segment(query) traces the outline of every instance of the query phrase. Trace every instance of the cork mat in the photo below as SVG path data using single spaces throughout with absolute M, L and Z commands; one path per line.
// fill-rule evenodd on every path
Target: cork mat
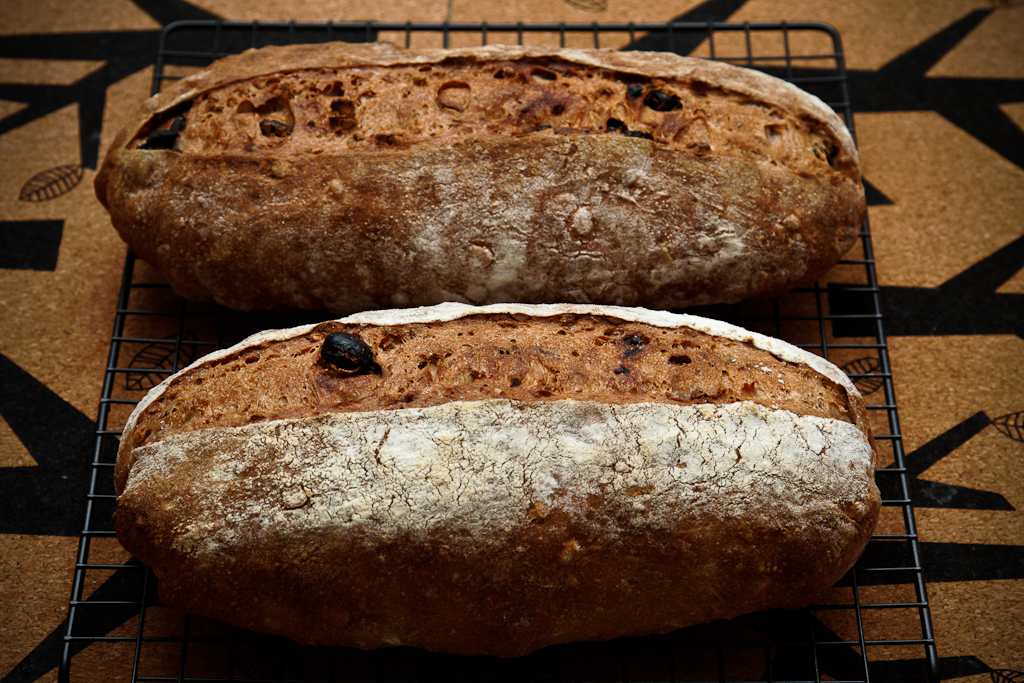
M 4 683 L 58 680 L 62 656 L 69 680 L 595 680 L 1024 681 L 1024 247 L 1024 4 L 1018 0 L 922 0 L 916 1 L 736 0 L 624 2 L 617 0 L 402 0 L 386 3 L 207 0 L 75 0 L 60 3 L 5 0 L 0 17 L 0 440 L 0 675 Z M 806 612 L 762 614 L 665 636 L 552 648 L 522 661 L 434 657 L 404 649 L 365 653 L 312 650 L 177 613 L 158 604 L 152 579 L 110 536 L 111 485 L 101 477 L 116 445 L 116 432 L 136 399 L 171 370 L 223 343 L 265 327 L 297 323 L 305 316 L 241 316 L 178 300 L 146 264 L 130 260 L 91 189 L 99 159 L 124 119 L 151 91 L 160 31 L 177 20 L 265 22 L 553 22 L 623 24 L 617 32 L 601 34 L 601 46 L 668 50 L 665 39 L 627 29 L 628 22 L 825 22 L 842 37 L 840 57 L 824 32 L 792 30 L 783 46 L 777 32 L 722 31 L 672 47 L 699 56 L 794 53 L 826 55 L 822 63 L 796 65 L 818 70 L 842 63 L 868 193 L 870 237 L 820 283 L 770 304 L 701 310 L 827 353 L 865 393 L 883 447 L 879 485 L 888 501 L 878 533 L 858 568 Z M 867 290 L 878 293 L 886 344 L 879 345 Z M 451 33 L 450 45 L 480 43 L 480 33 Z M 516 31 L 490 31 L 487 42 L 516 42 Z M 396 30 L 370 36 L 402 42 L 407 34 Z M 436 34 L 410 36 L 410 42 L 438 40 Z M 567 45 L 594 38 L 571 33 Z M 559 40 L 554 32 L 529 40 Z

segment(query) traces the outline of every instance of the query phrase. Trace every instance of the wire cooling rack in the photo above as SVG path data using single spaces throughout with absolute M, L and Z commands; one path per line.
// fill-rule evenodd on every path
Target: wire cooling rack
M 551 647 L 521 659 L 442 656 L 404 647 L 368 652 L 339 648 L 310 648 L 173 611 L 158 602 L 154 575 L 117 546 L 110 519 L 115 506 L 112 477 L 119 432 L 135 403 L 160 380 L 200 356 L 263 329 L 290 326 L 329 317 L 323 314 L 242 314 L 179 299 L 150 267 L 127 254 L 101 399 L 85 526 L 81 534 L 58 680 L 103 681 L 617 681 L 938 681 L 938 664 L 924 582 L 875 273 L 869 228 L 865 221 L 858 245 L 824 280 L 772 301 L 688 310 L 775 336 L 825 357 L 846 371 L 867 399 L 881 458 L 877 479 L 883 495 L 883 512 L 877 531 L 857 565 L 815 605 L 803 611 L 771 611 L 656 636 Z M 508 43 L 669 51 L 720 60 L 767 71 L 816 94 L 854 126 L 840 37 L 830 26 L 814 23 L 525 24 L 403 23 L 248 23 L 189 21 L 169 25 L 162 34 L 152 91 L 221 57 L 251 47 L 300 42 L 385 40 L 412 47 Z

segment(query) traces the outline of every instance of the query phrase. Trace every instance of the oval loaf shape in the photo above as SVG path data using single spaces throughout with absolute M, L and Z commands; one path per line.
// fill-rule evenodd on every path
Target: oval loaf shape
M 327 309 L 340 313 L 458 301 L 469 303 L 562 301 L 672 308 L 774 296 L 824 275 L 854 243 L 866 213 L 857 152 L 843 121 L 818 98 L 765 73 L 675 54 L 497 46 L 444 50 L 402 50 L 387 44 L 333 44 L 262 48 L 220 60 L 147 101 L 110 147 L 94 183 L 97 194 L 129 248 L 161 271 L 179 294 L 240 309 Z
M 766 609 L 805 607 L 849 570 L 871 537 L 881 505 L 874 477 L 876 459 L 863 400 L 841 370 L 788 344 L 715 321 L 634 308 L 576 305 L 497 305 L 485 307 L 446 304 L 433 307 L 365 313 L 314 325 L 262 333 L 196 362 L 149 392 L 126 423 L 115 470 L 117 539 L 158 575 L 160 598 L 169 606 L 308 644 L 371 648 L 406 645 L 465 655 L 519 656 L 552 644 L 655 633 Z M 333 366 L 324 341 L 340 332 L 371 350 L 374 360 L 357 373 Z

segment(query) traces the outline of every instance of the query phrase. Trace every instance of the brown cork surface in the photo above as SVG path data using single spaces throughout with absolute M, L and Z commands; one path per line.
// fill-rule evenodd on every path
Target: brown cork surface
M 941 679 L 972 682 L 1024 680 L 1024 316 L 1024 3 L 1019 0 L 869 0 L 852 4 L 820 0 L 659 0 L 637 4 L 616 0 L 400 0 L 392 3 L 208 0 L 162 3 L 125 0 L 6 0 L 0 13 L 0 387 L 0 682 L 55 681 L 82 530 L 97 421 L 126 251 L 91 190 L 97 162 L 125 118 L 149 92 L 160 29 L 178 19 L 512 22 L 817 21 L 833 25 L 842 37 L 864 178 L 869 186 L 869 218 L 894 387 Z M 523 663 L 435 660 L 429 669 L 417 657 L 382 660 L 372 653 L 347 656 L 343 670 L 347 677 L 452 680 L 622 680 L 625 649 L 629 651 L 628 680 L 669 680 L 665 669 L 674 664 L 675 680 L 769 680 L 865 680 L 864 658 L 872 681 L 925 681 L 921 624 L 912 583 L 872 579 L 835 586 L 810 616 L 769 615 L 688 630 L 688 640 L 734 642 L 720 661 L 713 648 L 677 648 L 668 655 L 663 641 L 581 645 L 571 656 L 575 669 L 550 652 Z M 320 652 L 246 635 L 225 655 L 224 627 L 153 605 L 144 614 L 139 676 L 187 676 L 340 679 L 339 664 Z M 73 658 L 72 681 L 131 681 L 141 620 L 136 609 L 97 622 L 83 609 L 76 633 L 93 637 Z M 109 599 L 140 575 L 113 538 L 98 537 L 87 547 L 80 598 Z M 178 334 L 180 301 L 161 290 L 134 289 L 128 307 L 167 310 L 170 316 L 132 316 L 124 333 L 151 340 Z M 799 343 L 813 342 L 819 332 L 814 302 L 788 296 L 778 306 L 794 320 L 755 328 Z M 808 654 L 765 639 L 796 631 L 857 644 L 818 647 L 819 670 L 791 664 Z M 124 346 L 118 363 L 152 367 L 167 363 L 166 345 L 138 342 Z M 142 372 L 117 375 L 111 397 L 135 401 L 159 376 Z M 217 326 L 196 306 L 182 324 L 194 339 L 217 338 Z M 832 49 L 822 38 L 793 32 L 790 48 L 796 55 Z M 908 528 L 900 507 L 884 507 L 879 533 L 904 534 Z M 840 347 L 829 358 L 849 372 L 863 371 L 864 351 Z M 871 331 L 829 328 L 829 341 L 872 343 Z M 715 56 L 745 50 L 741 32 L 715 39 Z M 863 270 L 839 265 L 826 282 L 861 283 Z M 753 49 L 777 54 L 787 47 L 774 38 L 752 35 Z M 884 393 L 860 377 L 869 404 L 886 404 Z M 111 430 L 124 423 L 131 405 L 110 406 Z M 863 606 L 859 627 L 868 643 L 863 658 L 857 621 L 848 606 L 855 598 Z M 138 263 L 134 282 L 160 282 L 160 275 Z M 252 320 L 228 321 L 226 337 L 245 334 Z M 479 35 L 453 33 L 451 45 L 479 44 Z M 894 462 L 893 442 L 883 440 L 880 466 Z M 185 344 L 179 359 L 186 361 L 210 348 Z M 885 411 L 871 412 L 877 432 L 889 432 Z M 603 48 L 627 45 L 629 34 L 604 37 Z M 841 315 L 843 302 L 822 294 L 822 305 Z M 516 41 L 516 34 L 491 32 L 487 42 Z M 590 36 L 573 34 L 566 44 L 593 44 Z M 705 40 L 691 54 L 708 57 L 712 48 Z M 299 322 L 283 315 L 271 321 L 289 325 Z M 557 45 L 557 33 L 535 39 Z M 416 34 L 413 45 L 432 40 Z

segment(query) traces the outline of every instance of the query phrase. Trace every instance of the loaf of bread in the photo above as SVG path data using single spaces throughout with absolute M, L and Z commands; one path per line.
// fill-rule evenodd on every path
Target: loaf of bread
M 159 596 L 169 606 L 308 644 L 372 648 L 404 644 L 449 653 L 519 656 L 549 645 L 665 631 L 764 609 L 805 607 L 851 567 L 869 540 L 879 512 L 874 450 L 862 398 L 843 373 L 816 355 L 721 322 L 643 309 L 577 305 L 497 305 L 486 307 L 446 304 L 434 307 L 366 313 L 306 327 L 261 333 L 229 349 L 211 354 L 157 386 L 137 407 L 125 427 L 115 471 L 117 538 L 159 577 Z
M 150 99 L 113 142 L 95 180 L 96 191 L 129 248 L 162 272 L 179 295 L 244 310 L 327 309 L 340 313 L 458 301 L 472 304 L 558 301 L 673 308 L 775 296 L 824 275 L 854 243 L 866 213 L 857 152 L 843 121 L 818 99 L 782 80 L 745 68 L 672 54 L 499 46 L 446 50 L 402 50 L 387 44 L 337 44 L 263 48 L 223 59 Z

